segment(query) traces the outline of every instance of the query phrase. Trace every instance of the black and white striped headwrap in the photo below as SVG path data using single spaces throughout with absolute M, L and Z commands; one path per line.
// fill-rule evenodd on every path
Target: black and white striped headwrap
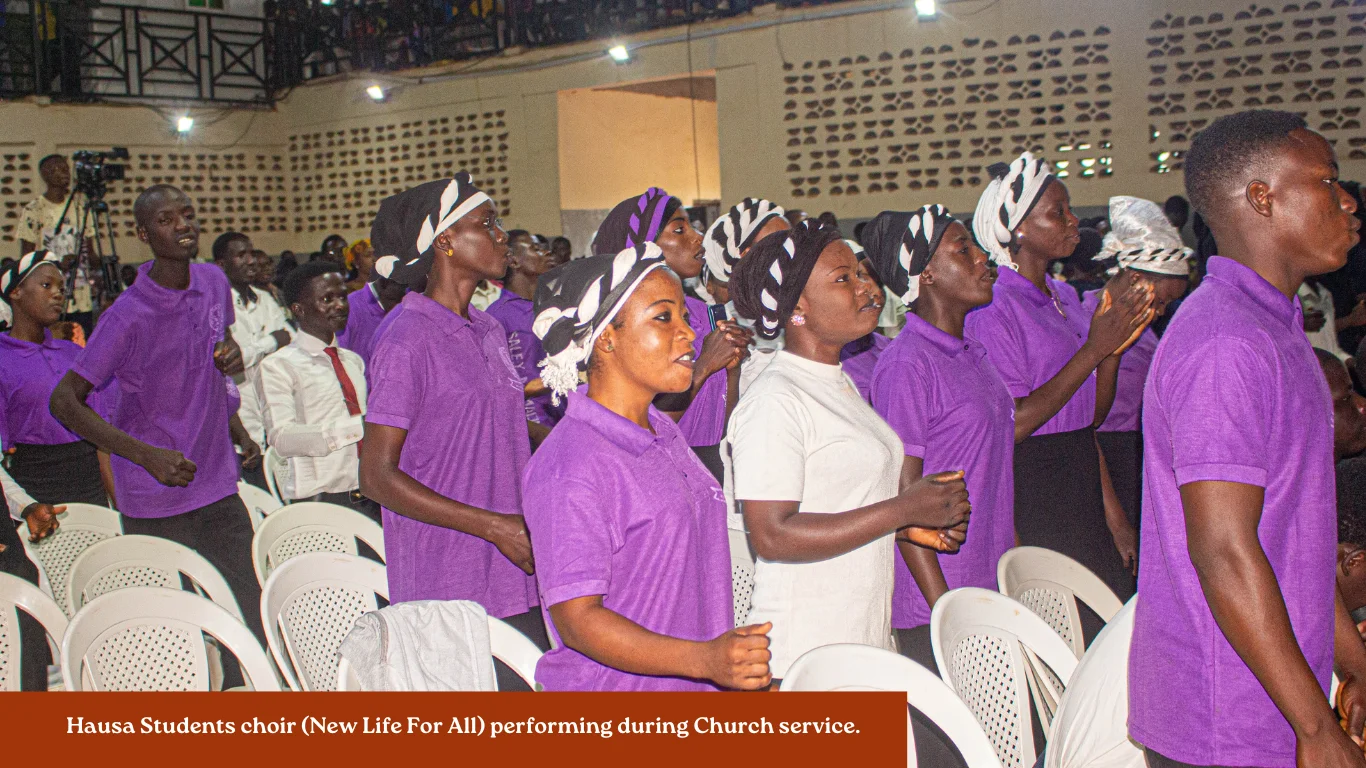
M 762 338 L 775 339 L 791 316 L 815 265 L 825 247 L 841 238 L 838 229 L 819 219 L 808 219 L 789 230 L 772 234 L 756 243 L 734 268 L 730 283 L 731 297 L 740 316 L 756 322 L 755 329 Z
M 865 226 L 863 234 L 869 260 L 888 289 L 909 305 L 918 297 L 919 285 L 918 276 L 925 270 L 945 232 L 955 220 L 943 205 L 931 204 L 911 212 L 882 212 Z
M 431 181 L 384 199 L 372 229 L 372 242 L 378 255 L 373 269 L 381 276 L 406 285 L 414 285 L 429 272 L 433 256 L 432 245 L 437 236 L 463 217 L 490 200 L 489 196 L 475 187 L 468 172 L 460 171 L 449 181 Z M 387 229 L 396 228 L 401 233 L 400 250 L 396 253 L 382 253 L 374 237 L 375 230 L 382 227 Z M 382 222 L 387 216 L 393 219 Z
M 10 303 L 9 293 L 15 288 L 43 263 L 50 263 L 59 267 L 60 259 L 54 254 L 46 250 L 37 250 L 24 255 L 11 267 L 0 273 L 0 296 L 6 304 Z
M 1018 270 L 1009 251 L 1015 231 L 1028 215 L 1046 188 L 1054 179 L 1051 165 L 1041 158 L 1035 158 L 1030 152 L 1026 152 L 1008 165 L 1001 163 L 994 164 L 986 169 L 993 178 L 979 199 L 973 218 L 973 231 L 977 241 L 988 253 L 997 265 Z
M 719 282 L 728 283 L 733 267 L 753 244 L 757 233 L 771 220 L 784 215 L 783 208 L 765 199 L 745 198 L 716 220 L 708 229 L 704 238 L 704 259 L 708 275 Z
M 665 267 L 663 253 L 657 245 L 647 242 L 612 255 L 599 255 L 570 261 L 546 273 L 539 279 L 534 301 L 533 331 L 541 340 L 546 356 L 540 363 L 542 381 L 553 391 L 552 400 L 558 404 L 561 397 L 578 386 L 580 370 L 584 367 L 600 334 L 615 317 L 645 276 L 656 269 Z
M 600 225 L 592 240 L 591 250 L 594 255 L 614 255 L 624 249 L 638 246 L 655 240 L 664 228 L 672 201 L 678 200 L 662 189 L 651 187 L 642 195 L 624 200 L 612 209 Z
M 1161 207 L 1155 202 L 1131 196 L 1114 196 L 1109 201 L 1110 232 L 1104 237 L 1100 253 L 1094 259 L 1098 261 L 1114 258 L 1121 269 L 1126 268 L 1145 272 L 1183 277 L 1189 275 L 1189 261 L 1194 251 L 1184 245 L 1179 233 L 1166 217 Z

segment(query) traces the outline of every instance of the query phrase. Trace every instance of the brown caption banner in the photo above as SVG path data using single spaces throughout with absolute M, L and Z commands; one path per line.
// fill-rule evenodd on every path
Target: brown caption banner
M 883 692 L 759 694 L 419 693 L 0 693 L 0 710 L 11 727 L 6 756 L 11 765 L 43 765 L 60 755 L 62 765 L 248 764 L 268 755 L 271 763 L 377 764 L 429 754 L 440 762 L 476 765 L 487 759 L 525 764 L 534 759 L 613 766 L 648 759 L 652 765 L 699 765 L 698 761 L 751 755 L 802 766 L 854 758 L 867 765 L 905 765 L 907 720 L 904 694 Z

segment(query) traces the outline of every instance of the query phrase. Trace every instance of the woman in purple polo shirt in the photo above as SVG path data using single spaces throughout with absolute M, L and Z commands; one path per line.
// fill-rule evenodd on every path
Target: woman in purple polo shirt
M 1043 546 L 1075 558 L 1106 582 L 1123 600 L 1134 594 L 1137 535 L 1113 493 L 1093 429 L 1104 420 L 1112 403 L 1119 356 L 1152 318 L 1150 287 L 1126 273 L 1106 286 L 1109 299 L 1090 317 L 1088 334 L 1079 297 L 1074 290 L 1047 275 L 1050 263 L 1070 256 L 1079 242 L 1078 221 L 1070 209 L 1068 192 L 1045 161 L 1026 153 L 1011 163 L 991 165 L 992 179 L 978 203 L 972 224 L 976 238 L 1000 268 L 991 304 L 967 314 L 965 335 L 982 344 L 1016 402 L 1014 474 L 1016 529 L 1022 544 Z
M 25 254 L 14 266 L 0 274 L 0 296 L 13 312 L 11 328 L 0 334 L 0 430 L 5 444 L 14 448 L 9 474 L 37 500 L 45 504 L 84 503 L 107 506 L 112 480 L 105 481 L 95 446 L 67 429 L 51 415 L 48 405 L 54 387 L 74 364 L 81 350 L 75 343 L 54 338 L 49 328 L 60 320 L 65 300 L 65 282 L 56 257 L 45 250 Z
M 527 520 L 535 544 L 543 613 L 560 646 L 540 659 L 536 679 L 548 690 L 670 691 L 761 688 L 769 685 L 767 626 L 733 627 L 729 547 L 722 493 L 672 420 L 651 405 L 659 394 L 683 391 L 692 384 L 695 350 L 679 279 L 667 269 L 659 247 L 646 242 L 614 256 L 596 256 L 572 262 L 547 274 L 537 290 L 535 328 L 548 353 L 542 376 L 559 398 L 568 393 L 568 410 L 528 465 L 524 480 Z M 584 368 L 589 373 L 586 395 L 574 391 Z
M 555 265 L 548 248 L 541 246 L 527 230 L 514 230 L 508 233 L 509 253 L 509 269 L 500 293 L 485 311 L 505 329 L 512 361 L 524 384 L 526 417 L 534 442 L 540 442 L 563 413 L 563 409 L 552 402 L 551 394 L 541 382 L 539 365 L 544 356 L 541 342 L 533 332 L 533 301 L 538 279 Z
M 513 368 L 502 326 L 468 303 L 479 280 L 501 277 L 506 269 L 507 241 L 493 202 L 461 171 L 452 180 L 428 182 L 384 201 L 379 216 L 398 216 L 400 230 L 410 233 L 409 245 L 376 261 L 376 273 L 410 286 L 426 279 L 425 293 L 410 292 L 373 351 L 369 375 L 370 388 L 360 469 L 361 492 L 382 505 L 390 600 L 395 603 L 427 599 L 476 601 L 491 615 L 506 620 L 544 648 L 548 646 L 540 616 L 531 610 L 537 605 L 530 540 L 523 522 L 520 479 L 530 453 L 520 377 Z M 511 676 L 500 674 L 500 688 L 511 683 Z
M 874 371 L 880 357 L 891 342 L 889 338 L 875 329 L 867 335 L 848 344 L 841 350 L 840 359 L 841 367 L 854 383 L 860 395 L 871 403 L 871 389 Z M 849 246 L 873 283 L 871 288 L 875 302 L 880 310 L 884 307 L 887 299 L 885 287 L 876 269 L 867 257 L 865 248 L 855 241 L 846 239 L 845 244 Z
M 718 445 L 724 432 L 727 392 L 738 392 L 739 366 L 745 357 L 752 334 L 732 321 L 723 321 L 713 328 L 706 303 L 698 298 L 686 297 L 686 316 L 695 332 L 696 358 L 691 386 L 682 393 L 664 395 L 656 405 L 679 423 L 689 444 L 716 478 L 721 478 L 723 470 Z M 700 277 L 704 266 L 703 236 L 692 227 L 681 200 L 658 188 L 651 188 L 642 195 L 622 201 L 605 218 L 593 240 L 592 251 L 598 255 L 614 255 L 625 249 L 652 242 L 660 247 L 669 268 L 683 280 Z
M 1154 317 L 1164 316 L 1169 304 L 1184 295 L 1189 285 L 1189 261 L 1193 250 L 1184 246 L 1179 232 L 1166 217 L 1161 206 L 1151 201 L 1127 196 L 1115 196 L 1109 202 L 1110 232 L 1105 235 L 1097 261 L 1116 260 L 1119 269 L 1131 270 L 1154 287 Z M 1141 501 L 1142 439 L 1140 420 L 1145 382 L 1159 339 L 1152 329 L 1148 327 L 1122 356 L 1117 377 L 1114 402 L 1105 421 L 1097 428 L 1097 439 L 1104 456 L 1116 495 L 1134 526 L 1138 527 Z M 1102 291 L 1084 292 L 1082 305 L 1085 312 L 1092 314 L 1101 301 Z
M 863 230 L 870 260 L 893 292 L 908 306 L 905 328 L 882 355 L 872 376 L 872 406 L 902 438 L 908 477 L 962 468 L 973 508 L 965 542 L 957 553 L 944 555 L 905 541 L 899 542 L 900 558 L 896 568 L 892 619 L 900 652 L 934 670 L 935 665 L 928 632 L 932 605 L 948 590 L 966 586 L 995 589 L 998 558 L 1014 544 L 1012 457 L 1014 446 L 1014 402 L 982 345 L 963 336 L 967 312 L 990 303 L 996 275 L 964 225 L 953 218 L 945 207 L 931 204 L 913 212 L 883 212 Z

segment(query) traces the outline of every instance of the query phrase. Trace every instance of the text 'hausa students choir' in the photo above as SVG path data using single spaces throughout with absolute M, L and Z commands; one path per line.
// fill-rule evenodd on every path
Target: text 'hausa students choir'
M 1352 201 L 1337 184 L 1333 149 L 1291 114 L 1260 111 L 1218 119 L 1196 139 L 1185 161 L 1188 192 L 1224 251 L 1160 339 L 1147 326 L 1186 291 L 1191 252 L 1154 202 L 1116 196 L 1099 258 L 1117 262 L 1103 288 L 1081 295 L 1049 273 L 1081 240 L 1065 183 L 1030 153 L 996 166 L 969 222 L 936 205 L 878 214 L 854 244 L 825 220 L 789 220 L 774 202 L 746 197 L 699 234 L 679 199 L 655 187 L 614 207 L 581 260 L 524 231 L 504 232 L 494 202 L 463 172 L 384 199 L 368 240 L 348 250 L 370 278 L 352 286 L 328 264 L 303 264 L 284 281 L 280 304 L 264 289 L 250 240 L 230 232 L 213 243 L 214 266 L 192 263 L 200 244 L 193 203 L 178 189 L 157 185 L 137 199 L 137 231 L 155 257 L 101 318 L 85 350 L 51 337 L 66 296 L 54 258 L 39 250 L 0 275 L 0 291 L 15 320 L 0 340 L 0 441 L 16 450 L 5 498 L 36 537 L 52 531 L 59 502 L 116 500 L 127 532 L 166 536 L 200 551 L 223 572 L 244 607 L 260 599 L 249 559 L 251 528 L 235 484 L 267 445 L 281 458 L 285 498 L 340 503 L 383 520 L 391 600 L 473 600 L 547 649 L 536 676 L 549 691 L 767 689 L 807 650 L 837 642 L 895 649 L 933 668 L 928 629 L 932 607 L 951 588 L 995 586 L 998 560 L 1017 543 L 1045 546 L 1079 560 L 1125 600 L 1138 591 L 1130 666 L 1130 731 L 1154 765 L 1364 765 L 1322 698 L 1336 658 L 1353 725 L 1366 716 L 1366 654 L 1333 591 L 1332 405 L 1293 298 L 1304 277 L 1336 269 L 1356 240 Z M 729 529 L 743 532 L 757 557 L 749 615 L 733 616 Z M 12 530 L 3 525 L 5 570 L 32 579 Z M 878 332 L 888 303 L 906 305 L 905 329 L 892 340 Z

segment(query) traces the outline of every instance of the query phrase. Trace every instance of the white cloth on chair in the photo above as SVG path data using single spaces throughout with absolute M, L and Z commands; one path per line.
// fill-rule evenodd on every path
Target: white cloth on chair
M 497 691 L 487 614 L 483 607 L 472 601 L 431 601 L 401 603 L 362 615 L 341 645 L 340 653 L 351 664 L 365 691 Z

